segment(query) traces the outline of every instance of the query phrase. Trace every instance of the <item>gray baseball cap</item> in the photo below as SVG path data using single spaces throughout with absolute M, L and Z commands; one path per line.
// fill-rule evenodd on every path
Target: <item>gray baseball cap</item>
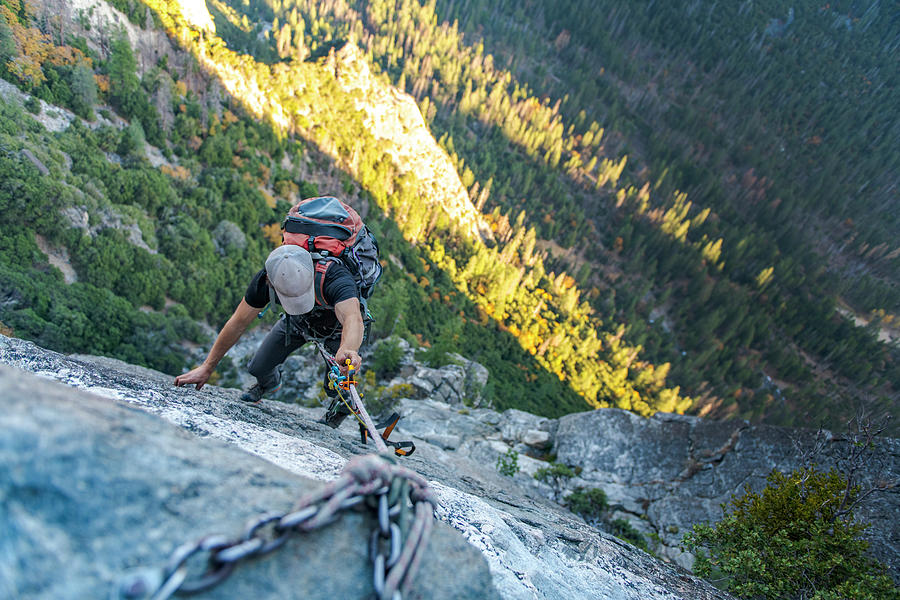
M 282 245 L 271 252 L 266 261 L 266 272 L 268 280 L 272 285 L 285 312 L 292 315 L 301 315 L 309 312 L 315 306 L 314 277 L 314 268 L 312 259 L 308 251 L 298 245 Z

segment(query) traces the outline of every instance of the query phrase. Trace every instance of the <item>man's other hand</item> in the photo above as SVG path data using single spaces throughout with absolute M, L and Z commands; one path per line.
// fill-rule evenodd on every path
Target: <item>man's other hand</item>
M 213 369 L 204 364 L 186 373 L 178 376 L 177 375 L 174 382 L 175 386 L 181 386 L 193 384 L 196 384 L 196 389 L 199 390 L 206 384 L 212 373 Z

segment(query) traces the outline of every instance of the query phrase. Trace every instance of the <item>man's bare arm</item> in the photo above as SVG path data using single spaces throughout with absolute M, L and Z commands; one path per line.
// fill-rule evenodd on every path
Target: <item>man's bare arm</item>
M 198 390 L 204 386 L 215 368 L 227 352 L 240 338 L 249 325 L 257 316 L 259 309 L 250 306 L 243 298 L 235 311 L 220 331 L 205 361 L 196 368 L 175 378 L 175 386 L 195 384 Z
M 342 327 L 341 343 L 335 358 L 342 371 L 346 373 L 347 368 L 345 362 L 349 358 L 354 368 L 358 371 L 361 365 L 361 358 L 358 353 L 363 340 L 364 332 L 364 326 L 360 310 L 360 304 L 358 298 L 351 298 L 335 304 L 335 314 Z

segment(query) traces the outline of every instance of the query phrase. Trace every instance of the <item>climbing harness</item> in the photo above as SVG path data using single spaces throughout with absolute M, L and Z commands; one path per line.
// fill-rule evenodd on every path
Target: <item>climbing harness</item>
M 111 596 L 114 600 L 165 600 L 174 595 L 187 595 L 207 590 L 227 579 L 241 562 L 266 555 L 277 550 L 293 535 L 310 532 L 334 522 L 341 511 L 369 507 L 376 517 L 377 524 L 369 539 L 369 554 L 373 564 L 373 584 L 378 600 L 400 600 L 408 591 L 431 533 L 437 501 L 436 495 L 422 476 L 395 463 L 390 455 L 365 455 L 352 458 L 336 480 L 302 497 L 291 511 L 286 513 L 265 513 L 249 521 L 241 537 L 229 538 L 223 535 L 210 535 L 178 547 L 162 569 L 141 569 L 119 579 Z M 188 558 L 208 553 L 205 572 L 198 574 L 189 573 Z
M 338 393 L 335 400 L 341 402 L 351 414 L 355 416 L 359 424 L 361 440 L 365 445 L 370 437 L 379 452 L 387 452 L 387 446 L 392 447 L 395 455 L 400 456 L 410 456 L 415 450 L 415 444 L 411 441 L 392 442 L 389 437 L 400 418 L 398 413 L 393 413 L 386 419 L 380 423 L 374 424 L 363 403 L 357 388 L 357 382 L 355 378 L 355 369 L 347 359 L 348 375 L 342 375 L 337 362 L 325 349 L 321 342 L 316 342 L 319 351 L 328 368 L 328 386 Z

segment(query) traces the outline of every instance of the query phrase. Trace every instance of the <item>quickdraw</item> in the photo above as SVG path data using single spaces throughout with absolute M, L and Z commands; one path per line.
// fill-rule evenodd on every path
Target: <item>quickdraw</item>
M 329 370 L 328 375 L 329 386 L 337 392 L 338 399 L 345 405 L 350 414 L 354 415 L 358 421 L 361 441 L 365 445 L 370 437 L 380 452 L 387 452 L 387 446 L 391 447 L 396 456 L 410 456 L 415 450 L 415 444 L 411 441 L 391 441 L 389 437 L 400 418 L 399 413 L 392 413 L 387 419 L 375 425 L 366 410 L 357 388 L 356 372 L 348 358 L 347 363 L 348 375 L 343 375 L 335 358 L 326 351 L 322 344 L 317 342 L 318 349 Z

